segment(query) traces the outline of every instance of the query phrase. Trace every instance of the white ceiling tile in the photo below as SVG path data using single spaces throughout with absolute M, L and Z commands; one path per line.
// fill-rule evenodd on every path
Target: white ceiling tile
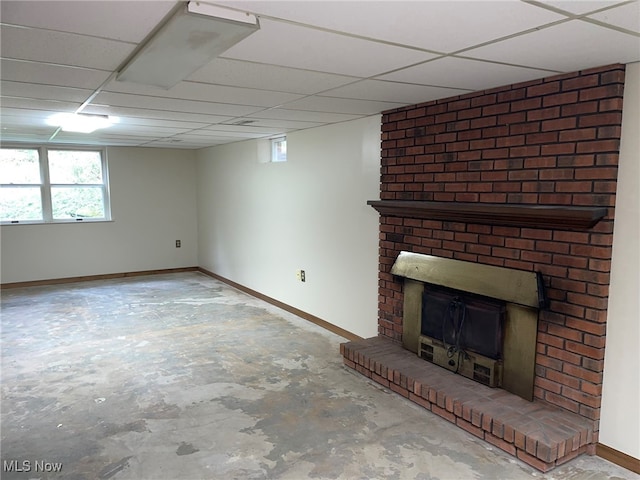
M 363 80 L 363 81 L 343 87 L 336 88 L 323 94 L 325 96 L 392 102 L 403 105 L 417 103 L 468 93 L 469 90 L 422 85 L 417 85 L 418 82 L 408 83 L 397 83 L 389 81 L 375 80 Z M 406 75 L 421 80 L 422 80 L 422 75 Z M 288 104 L 286 108 L 291 108 Z M 386 76 L 380 78 L 386 78 Z
M 489 1 L 361 1 L 307 1 L 303 3 L 290 1 L 234 1 L 220 2 L 231 7 L 338 31 L 439 52 L 451 52 L 562 19 L 562 15 L 515 0 Z
M 221 137 L 236 138 L 260 138 L 269 136 L 279 132 L 273 129 L 267 132 L 255 133 L 243 131 L 241 132 L 233 132 L 219 129 L 218 126 L 212 126 L 210 127 L 191 131 L 190 134 L 199 135 L 212 135 Z
M 22 128 L 27 127 L 34 130 L 40 129 L 50 129 L 52 134 L 55 129 L 47 125 L 45 120 L 49 116 L 53 114 L 40 112 L 40 115 L 22 115 L 20 109 L 18 114 L 8 114 L 4 112 L 0 117 L 0 122 L 3 129 L 11 127 L 17 127 Z
M 123 136 L 128 135 L 143 137 L 157 137 L 172 136 L 178 134 L 187 132 L 191 130 L 186 128 L 173 128 L 153 126 L 133 125 L 129 123 L 118 123 L 111 126 L 108 130 L 102 131 L 111 135 L 119 135 Z
M 29 133 L 36 135 L 49 137 L 56 131 L 56 127 L 53 127 L 38 123 L 37 124 L 31 123 L 23 123 L 18 119 L 14 122 L 12 117 L 3 117 L 2 131 L 2 135 L 9 135 L 26 133 L 24 127 L 29 126 Z
M 617 4 L 622 0 L 562 0 L 544 1 L 544 0 L 540 2 L 573 14 L 584 14 L 591 12 Z
M 41 84 L 72 87 L 90 89 L 97 89 L 109 76 L 111 72 L 100 70 L 95 70 L 77 67 L 73 67 L 26 61 L 11 60 L 4 58 L 0 60 L 0 70 L 2 79 L 11 81 L 37 83 Z
M 142 144 L 141 146 L 152 148 L 157 148 L 180 149 L 192 149 L 190 150 L 200 149 L 214 145 L 212 144 L 199 144 L 183 142 L 179 141 L 174 142 L 170 141 L 158 140 Z
M 135 45 L 116 41 L 65 33 L 22 27 L 3 25 L 1 30 L 2 54 L 4 58 L 28 60 L 106 70 L 112 70 L 118 67 L 134 49 Z
M 336 113 L 358 115 L 372 115 L 381 111 L 397 108 L 406 105 L 402 103 L 383 102 L 383 101 L 342 98 L 319 96 L 311 96 L 303 99 L 288 103 L 285 107 L 290 110 L 302 110 L 320 112 Z
M 589 15 L 589 18 L 604 22 L 608 24 L 638 33 L 640 33 L 640 2 L 636 1 L 616 8 L 606 10 L 597 14 Z
M 289 130 L 306 129 L 321 126 L 326 122 L 319 121 L 297 120 L 278 118 L 251 118 L 256 122 L 251 124 L 254 126 L 275 129 L 277 134 L 282 131 Z
M 9 97 L 4 95 L 0 97 L 0 103 L 3 109 L 6 108 L 14 108 L 30 110 L 48 110 L 58 112 L 74 112 L 79 107 L 78 103 L 62 101 L 48 100 L 40 100 L 15 97 Z
M 0 131 L 0 142 L 9 143 L 9 142 L 26 143 L 44 143 L 48 141 L 50 137 L 50 135 L 39 133 L 36 131 L 24 131 L 24 129 L 16 131 Z
M 124 146 L 137 146 L 149 140 L 149 138 L 133 136 L 116 136 L 101 134 L 103 133 L 84 134 L 69 132 L 64 132 L 60 131 L 53 140 L 52 143 L 57 144 L 85 145 L 89 146 L 93 145 Z
M 0 90 L 3 96 L 48 100 L 53 100 L 69 102 L 76 102 L 80 104 L 91 94 L 91 90 L 73 88 L 57 86 L 41 85 L 36 84 L 10 81 L 0 81 Z
M 169 142 L 177 144 L 176 146 L 182 143 L 192 145 L 207 146 L 205 145 L 228 143 L 241 141 L 241 139 L 234 137 L 219 136 L 214 134 L 202 135 L 183 134 L 171 137 Z M 169 139 L 165 139 L 163 140 L 168 141 Z
M 90 104 L 83 111 L 83 113 L 90 113 L 117 116 L 132 122 L 156 121 L 160 120 L 170 122 L 195 122 L 207 124 L 219 123 L 233 119 L 233 116 L 228 116 L 203 114 L 188 112 L 181 112 L 139 108 L 117 106 L 113 106 Z
M 208 130 L 197 130 L 186 133 L 178 134 L 171 137 L 174 138 L 192 141 L 203 141 L 205 142 L 209 140 L 220 141 L 238 141 L 240 137 L 231 135 L 227 135 L 223 132 L 218 133 L 214 131 Z
M 113 106 L 132 107 L 190 113 L 197 113 L 224 116 L 241 116 L 260 111 L 262 108 L 249 106 L 206 102 L 147 96 L 119 93 L 101 92 L 92 103 Z
M 104 88 L 104 92 L 117 92 L 177 99 L 193 100 L 205 102 L 271 107 L 276 106 L 301 98 L 302 95 L 270 91 L 235 87 L 231 86 L 215 85 L 205 83 L 181 82 L 168 90 L 125 82 L 112 81 Z
M 204 128 L 221 132 L 225 132 L 229 135 L 257 135 L 261 136 L 274 134 L 280 131 L 276 128 L 272 127 L 259 126 L 258 124 L 261 120 L 252 119 L 250 124 L 243 125 L 225 124 L 219 124 L 210 126 Z
M 119 117 L 119 124 L 127 126 L 139 126 L 151 128 L 160 128 L 164 127 L 169 128 L 175 128 L 188 130 L 201 128 L 209 125 L 209 123 L 195 122 L 172 120 L 132 117 L 126 116 L 124 117 Z
M 544 77 L 553 74 L 553 72 L 479 61 L 454 57 L 445 57 L 401 70 L 379 77 L 381 79 L 427 85 L 465 89 L 473 91 L 480 90 Z M 445 91 L 435 91 L 434 95 L 447 95 Z
M 408 64 L 420 62 L 435 57 L 432 54 L 420 51 L 326 32 L 281 22 L 276 22 L 262 19 L 260 30 L 225 52 L 223 57 L 338 74 L 365 77 L 380 74 Z
M 275 108 L 273 109 L 266 110 L 256 114 L 248 116 L 251 117 L 275 120 L 287 120 L 307 122 L 330 123 L 345 121 L 361 118 L 363 115 L 346 114 L 338 113 L 320 112 L 297 110 L 291 110 L 280 108 Z
M 31 1 L 11 1 L 3 0 L 0 4 L 0 11 L 3 23 L 43 28 L 65 32 L 75 33 L 136 43 L 142 41 L 171 10 L 177 2 L 173 1 Z
M 569 72 L 591 67 L 619 62 L 626 63 L 640 60 L 640 38 L 577 20 L 565 23 L 494 44 L 467 51 L 465 56 L 528 66 L 534 68 L 541 68 Z
M 358 78 L 347 76 L 303 70 L 222 58 L 217 58 L 190 76 L 187 80 L 216 84 L 302 94 L 312 94 L 352 82 Z

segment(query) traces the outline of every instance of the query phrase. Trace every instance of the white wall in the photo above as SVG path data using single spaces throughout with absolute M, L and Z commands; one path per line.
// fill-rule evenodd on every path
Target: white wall
M 195 178 L 195 152 L 188 150 L 112 147 L 107 150 L 109 169 L 112 212 L 113 222 L 77 224 L 11 225 L 1 226 L 1 282 L 6 283 L 102 274 L 197 266 L 197 236 Z M 183 241 L 180 249 L 175 248 L 176 239 Z
M 261 163 L 258 158 L 260 141 L 248 141 L 198 151 L 198 186 L 199 266 L 363 337 L 376 336 L 377 329 L 378 213 L 365 202 L 379 197 L 380 153 L 380 115 L 356 121 L 291 133 L 287 136 L 288 159 L 287 163 Z M 298 269 L 306 270 L 306 283 L 296 280 Z
M 599 442 L 634 457 L 640 459 L 640 261 L 640 140 L 640 63 L 627 65 L 624 96 L 623 123 L 618 176 L 610 291 L 608 310 L 602 406 Z

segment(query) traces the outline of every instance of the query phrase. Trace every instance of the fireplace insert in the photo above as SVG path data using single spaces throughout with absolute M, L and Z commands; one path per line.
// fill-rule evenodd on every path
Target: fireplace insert
M 505 302 L 447 288 L 426 284 L 423 294 L 420 345 L 420 356 L 427 360 L 491 386 L 500 386 L 501 380 L 502 335 L 506 309 Z

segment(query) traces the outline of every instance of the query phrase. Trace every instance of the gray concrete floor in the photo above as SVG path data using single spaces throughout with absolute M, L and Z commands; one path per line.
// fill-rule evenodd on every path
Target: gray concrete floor
M 343 367 L 338 346 L 344 339 L 196 272 L 7 290 L 2 293 L 2 355 L 1 454 L 3 479 L 54 478 L 79 479 L 306 479 L 363 478 L 432 479 L 639 479 L 637 475 L 597 457 L 583 456 L 544 475 L 443 420 Z

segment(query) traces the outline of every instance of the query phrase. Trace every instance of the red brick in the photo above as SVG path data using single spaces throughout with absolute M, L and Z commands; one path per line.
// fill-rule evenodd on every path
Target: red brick
M 496 94 L 485 94 L 487 95 L 482 95 L 471 99 L 471 106 L 474 107 L 478 106 L 489 105 L 496 102 L 497 97 Z
M 579 128 L 581 129 L 564 130 L 559 133 L 559 141 L 562 142 L 583 141 L 588 140 L 592 140 L 596 139 L 597 134 L 597 130 L 594 128 Z
M 485 435 L 485 439 L 486 441 L 512 455 L 516 455 L 516 447 L 511 443 L 509 443 L 499 438 L 488 432 Z
M 612 98 L 600 100 L 598 104 L 598 109 L 600 112 L 611 111 L 622 111 L 623 102 L 621 97 L 616 98 Z
M 578 378 L 553 370 L 548 370 L 547 375 L 547 379 L 552 382 L 559 387 L 563 386 L 567 386 L 575 389 L 579 388 L 581 382 Z M 550 389 L 546 389 L 558 394 L 562 392 L 559 391 L 554 391 Z
M 548 346 L 547 349 L 547 354 L 551 357 L 574 364 L 575 365 L 580 365 L 581 361 L 581 355 L 562 349 L 562 350 L 554 347 Z
M 529 454 L 523 450 L 517 450 L 516 455 L 519 459 L 542 472 L 547 472 L 552 469 L 556 465 L 552 462 L 545 462 Z
M 602 374 L 600 373 L 591 371 L 576 365 L 570 364 L 563 364 L 563 372 L 574 377 L 594 383 L 602 383 Z
M 539 376 L 535 376 L 535 385 L 546 391 L 552 392 L 556 394 L 561 394 L 562 385 L 555 382 Z M 554 370 L 549 370 L 552 371 Z
M 469 99 L 464 99 L 466 100 L 461 100 L 449 102 L 447 105 L 447 111 L 455 111 L 464 109 L 468 109 L 470 107 L 471 103 Z
M 571 154 L 576 152 L 576 143 L 557 143 L 559 144 L 543 145 L 540 153 L 543 155 L 564 155 Z M 604 151 L 603 149 L 598 151 Z M 583 152 L 577 152 L 580 153 L 585 153 Z
M 498 93 L 497 100 L 499 102 L 507 102 L 519 99 L 525 98 L 526 94 L 526 88 L 512 88 L 508 90 Z
M 456 416 L 452 413 L 447 411 L 443 408 L 440 407 L 436 405 L 432 405 L 431 410 L 432 412 L 453 423 L 456 423 Z
M 559 80 L 554 82 L 544 83 L 527 88 L 527 97 L 538 96 L 542 96 L 552 94 L 560 91 L 560 84 Z
M 558 118 L 560 115 L 560 107 L 555 106 L 557 107 L 553 107 L 536 110 L 531 110 L 526 113 L 528 122 L 529 121 L 544 120 L 554 118 Z
M 611 97 L 621 97 L 623 92 L 623 84 L 611 84 L 603 86 L 587 89 L 580 90 L 579 101 L 586 101 Z
M 573 104 L 563 105 L 561 108 L 561 116 L 568 116 L 581 115 L 598 112 L 598 101 L 591 101 L 589 102 L 584 102 Z
M 573 352 L 582 356 L 585 356 L 593 359 L 600 360 L 604 359 L 604 349 L 602 348 L 591 347 L 586 345 L 571 341 L 566 341 L 566 348 L 568 352 Z
M 607 139 L 603 140 L 600 140 L 584 142 L 577 143 L 576 153 L 584 153 L 607 152 L 617 152 L 619 149 L 619 145 L 620 141 L 617 139 Z
M 520 111 L 522 112 L 515 112 L 507 114 L 499 115 L 498 118 L 498 123 L 502 125 L 509 125 L 514 124 L 521 123 L 526 121 L 528 112 Z M 597 110 L 597 105 L 596 108 Z
M 560 118 L 547 120 L 542 122 L 541 129 L 542 131 L 567 130 L 575 128 L 577 123 L 575 117 L 566 117 Z
M 556 182 L 556 192 L 591 192 L 593 188 L 593 183 L 590 181 L 578 181 L 573 180 L 565 182 Z
M 562 396 L 566 398 L 591 407 L 596 408 L 600 407 L 600 397 L 593 396 L 576 390 L 565 386 L 562 389 Z
M 578 76 L 580 77 L 564 80 L 562 83 L 562 90 L 565 91 L 572 90 L 576 90 L 589 87 L 594 87 L 599 85 L 599 75 L 593 74 L 594 75 L 582 76 Z
M 483 439 L 485 434 L 482 428 L 477 427 L 462 418 L 458 417 L 456 420 L 456 425 L 477 437 Z
M 579 403 L 576 401 L 554 393 L 550 392 L 546 392 L 545 395 L 544 400 L 552 404 L 560 407 L 575 413 L 579 412 Z
M 514 101 L 511 104 L 511 111 L 516 112 L 524 110 L 528 110 L 539 109 L 542 105 L 541 98 L 531 98 L 527 99 Z
M 597 385 L 592 383 L 586 382 L 583 381 L 580 388 L 582 391 L 589 395 L 600 397 L 602 394 L 602 385 Z
M 552 259 L 552 255 L 548 253 L 534 252 L 527 251 L 523 251 L 521 254 L 521 260 L 534 262 L 539 263 L 550 263 Z
M 614 138 L 619 139 L 621 136 L 621 125 L 617 124 L 612 126 L 602 126 L 597 129 L 598 138 L 601 139 L 610 138 Z
M 566 92 L 547 96 L 543 98 L 543 106 L 548 107 L 558 105 L 572 104 L 577 102 L 578 98 L 578 92 Z
M 601 127 L 604 125 L 620 125 L 622 122 L 622 112 L 608 112 L 604 113 L 599 113 L 592 115 L 585 115 L 581 117 L 578 121 L 578 125 L 580 128 L 589 127 Z

